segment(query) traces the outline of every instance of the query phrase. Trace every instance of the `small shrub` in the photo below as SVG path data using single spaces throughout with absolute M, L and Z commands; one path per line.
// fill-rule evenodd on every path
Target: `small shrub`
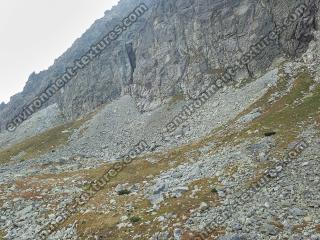
M 134 216 L 129 219 L 131 223 L 136 223 L 141 221 L 141 218 L 137 216 Z
M 267 137 L 271 136 L 276 135 L 276 132 L 272 131 L 271 132 L 267 132 L 264 134 L 266 138 Z
M 212 193 L 217 194 L 218 193 L 217 189 L 213 188 L 211 191 Z
M 131 193 L 128 189 L 125 189 L 118 191 L 118 195 L 127 195 Z

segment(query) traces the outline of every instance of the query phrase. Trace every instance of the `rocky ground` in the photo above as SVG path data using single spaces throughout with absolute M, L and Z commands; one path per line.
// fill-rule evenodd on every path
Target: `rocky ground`
M 11 140 L 15 135 L 1 140 L 0 161 L 0 239 L 39 239 L 37 233 L 57 216 L 66 212 L 66 205 L 86 189 L 87 184 L 103 175 L 117 161 L 142 139 L 150 146 L 87 202 L 58 226 L 48 239 L 220 239 L 228 240 L 243 239 L 300 239 L 313 240 L 320 239 L 319 184 L 320 107 L 319 64 L 317 52 L 318 46 L 315 41 L 303 58 L 292 61 L 280 59 L 259 78 L 240 82 L 235 86 L 225 87 L 171 135 L 162 135 L 164 127 L 181 109 L 188 100 L 181 96 L 176 96 L 152 112 L 138 113 L 131 97 L 125 96 L 73 122 L 64 124 L 58 110 L 53 105 L 45 112 L 40 112 L 26 123 L 27 129 L 13 134 L 22 134 L 19 142 Z M 283 163 L 288 157 L 288 153 L 301 141 L 307 142 L 307 147 L 287 164 L 276 168 L 276 175 L 269 175 L 267 183 L 260 184 L 273 165 Z M 243 203 L 238 200 L 254 186 L 258 190 Z M 51 121 L 32 128 L 50 110 Z

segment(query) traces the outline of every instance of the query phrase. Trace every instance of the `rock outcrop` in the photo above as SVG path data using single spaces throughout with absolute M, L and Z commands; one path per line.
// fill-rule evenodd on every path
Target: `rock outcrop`
M 250 45 L 256 43 L 271 30 L 281 24 L 289 9 L 293 9 L 303 1 L 282 0 L 278 1 L 248 1 L 230 0 L 226 1 L 218 0 L 211 1 L 203 0 L 149 0 L 144 2 L 149 7 L 149 11 L 143 16 L 95 60 L 78 74 L 67 86 L 50 100 L 48 104 L 57 103 L 65 116 L 70 119 L 74 118 L 93 110 L 98 106 L 129 93 L 135 98 L 137 106 L 140 111 L 147 111 L 158 106 L 168 97 L 181 93 L 193 97 L 209 84 L 209 79 L 224 71 L 226 67 L 233 64 L 243 53 L 249 50 Z M 2 127 L 17 114 L 21 111 L 23 106 L 27 104 L 53 81 L 59 77 L 64 70 L 89 49 L 90 45 L 98 41 L 139 4 L 135 1 L 121 0 L 119 5 L 106 12 L 104 17 L 98 20 L 46 71 L 31 75 L 23 91 L 12 97 L 10 103 L 0 108 L 0 119 Z M 252 77 L 264 71 L 272 62 L 276 58 L 284 54 L 294 57 L 305 51 L 312 37 L 312 31 L 316 28 L 315 17 L 318 7 L 318 1 L 310 0 L 304 15 L 309 17 L 307 22 L 302 19 L 294 23 L 283 32 L 280 39 L 270 48 L 238 73 L 238 77 L 243 78 Z

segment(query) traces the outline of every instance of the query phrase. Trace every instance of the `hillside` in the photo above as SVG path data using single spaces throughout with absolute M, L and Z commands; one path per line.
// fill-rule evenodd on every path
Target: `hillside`
M 319 173 L 320 139 L 320 65 L 319 0 L 302 1 L 174 0 L 121 0 L 119 4 L 94 23 L 49 69 L 31 75 L 23 91 L 12 97 L 10 103 L 0 105 L 0 122 L 2 127 L 15 123 L 14 129 L 1 129 L 0 138 L 0 239 L 173 239 L 177 240 L 202 239 L 236 240 L 241 239 L 297 239 L 320 240 L 320 177 Z M 24 115 L 32 102 L 60 79 L 69 66 L 69 71 L 109 33 L 113 29 L 119 29 L 119 35 L 96 56 L 86 64 L 58 91 L 49 98 L 33 114 Z M 123 24 L 133 15 L 135 20 L 130 26 L 123 28 Z

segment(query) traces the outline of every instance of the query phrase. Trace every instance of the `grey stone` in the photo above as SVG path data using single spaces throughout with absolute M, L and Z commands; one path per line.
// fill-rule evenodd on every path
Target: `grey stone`
M 268 235 L 276 235 L 278 231 L 277 230 L 275 226 L 270 224 L 264 224 L 261 229 L 261 231 L 267 234 Z

